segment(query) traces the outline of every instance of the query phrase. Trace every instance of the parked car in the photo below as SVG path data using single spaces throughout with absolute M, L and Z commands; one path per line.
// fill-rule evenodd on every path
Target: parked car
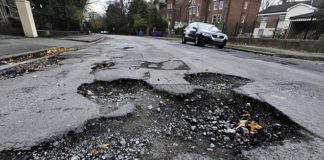
M 225 34 L 220 32 L 220 30 L 215 26 L 211 24 L 203 23 L 199 22 L 195 22 L 190 24 L 186 27 L 182 36 L 182 43 L 184 43 L 184 44 L 188 41 L 194 42 L 196 46 L 203 46 L 206 44 L 210 44 L 218 46 L 220 48 L 224 48 L 228 40 L 228 36 Z

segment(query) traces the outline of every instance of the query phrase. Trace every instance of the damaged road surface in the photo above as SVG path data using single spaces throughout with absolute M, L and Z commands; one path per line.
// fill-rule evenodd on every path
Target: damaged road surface
M 104 118 L 89 121 L 85 127 L 83 133 L 72 133 L 60 139 L 34 147 L 31 151 L 8 152 L 2 156 L 10 158 L 35 158 L 40 157 L 47 159 L 58 157 L 65 159 L 76 157 L 90 159 L 94 158 L 111 159 L 171 159 L 184 152 L 189 152 L 201 157 L 232 159 L 240 159 L 245 157 L 240 153 L 244 149 L 250 149 L 261 146 L 279 144 L 284 140 L 300 141 L 305 138 L 299 133 L 300 128 L 269 105 L 242 95 L 232 92 L 232 87 L 244 84 L 247 80 L 236 77 L 207 73 L 188 75 L 184 78 L 191 83 L 205 87 L 187 95 L 176 96 L 163 92 L 158 92 L 145 82 L 137 80 L 118 80 L 111 82 L 96 82 L 79 86 L 79 93 L 100 105 L 100 112 L 108 116 Z
M 83 50 L 56 57 L 44 65 L 36 62 L 12 69 L 12 73 L 23 73 L 16 76 L 10 76 L 11 71 L 1 71 L 3 78 L 0 82 L 1 95 L 0 128 L 0 159 L 119 159 L 169 159 L 173 160 L 246 159 L 323 159 L 324 146 L 322 128 L 318 123 L 324 122 L 321 116 L 323 112 L 319 107 L 324 100 L 322 89 L 323 76 L 313 71 L 297 69 L 292 66 L 254 59 L 244 59 L 215 48 L 201 48 L 174 42 L 135 37 L 115 36 L 113 38 Z M 38 77 L 26 74 L 26 70 L 40 64 L 39 69 L 34 72 Z M 308 106 L 305 111 L 302 105 Z

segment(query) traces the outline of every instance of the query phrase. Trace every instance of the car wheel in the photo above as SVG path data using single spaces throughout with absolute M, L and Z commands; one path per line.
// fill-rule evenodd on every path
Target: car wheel
M 185 44 L 186 43 L 185 36 L 182 36 L 182 43 Z
M 200 46 L 200 41 L 198 36 L 196 36 L 195 39 L 195 44 L 196 46 Z
M 220 49 L 223 49 L 224 47 L 224 45 L 218 45 L 219 50 Z

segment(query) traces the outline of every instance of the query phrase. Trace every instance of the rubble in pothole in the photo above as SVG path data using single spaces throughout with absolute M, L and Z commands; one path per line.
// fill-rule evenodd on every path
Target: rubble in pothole
M 239 159 L 243 158 L 240 151 L 268 145 L 279 145 L 284 140 L 299 140 L 304 138 L 298 131 L 301 129 L 286 117 L 267 104 L 232 91 L 233 87 L 237 87 L 249 81 L 238 77 L 209 73 L 186 75 L 185 79 L 192 84 L 202 86 L 206 90 L 197 90 L 191 94 L 177 96 L 157 91 L 145 82 L 137 80 L 119 80 L 111 82 L 95 82 L 88 84 L 84 84 L 78 88 L 78 92 L 101 106 L 102 111 L 108 108 L 112 111 L 124 102 L 134 103 L 137 109 L 133 112 L 124 117 L 114 118 L 103 118 L 90 121 L 83 128 L 83 132 L 67 135 L 60 139 L 36 147 L 30 151 L 8 151 L 1 154 L 9 158 L 25 156 L 35 159 L 45 159 L 55 157 L 59 159 L 148 159 L 170 159 L 182 153 L 188 152 L 207 156 L 212 158 Z M 106 112 L 102 112 L 103 117 Z
M 18 76 L 22 76 L 26 74 L 29 74 L 34 72 L 43 70 L 51 66 L 58 66 L 60 61 L 64 60 L 65 58 L 62 56 L 56 55 L 58 56 L 53 56 L 48 58 L 44 58 L 33 62 L 16 65 L 16 66 L 1 70 L 0 71 L 0 80 L 6 80 L 4 79 L 14 78 Z

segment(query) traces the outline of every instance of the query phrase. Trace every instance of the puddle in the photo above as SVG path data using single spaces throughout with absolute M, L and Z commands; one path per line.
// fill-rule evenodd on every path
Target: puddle
M 268 145 L 280 145 L 283 140 L 301 141 L 304 137 L 298 132 L 300 128 L 270 105 L 234 92 L 233 88 L 246 84 L 248 80 L 237 77 L 211 73 L 190 74 L 184 78 L 190 83 L 204 87 L 205 89 L 196 90 L 192 94 L 177 96 L 154 90 L 150 85 L 143 81 L 137 80 L 119 80 L 111 82 L 96 82 L 81 85 L 78 89 L 78 93 L 101 106 L 99 111 L 103 116 L 110 112 L 118 110 L 119 106 L 129 103 L 134 104 L 135 108 L 133 112 L 122 117 L 108 118 L 101 118 L 89 121 L 83 128 L 84 132 L 76 133 L 72 132 L 64 137 L 35 147 L 29 151 L 5 151 L 0 153 L 0 157 L 5 159 L 22 158 L 44 158 L 48 159 L 60 157 L 62 159 L 80 158 L 91 159 L 97 158 L 108 159 L 170 159 L 182 153 L 191 153 L 196 156 L 202 155 L 217 159 L 242 159 L 241 151 Z

